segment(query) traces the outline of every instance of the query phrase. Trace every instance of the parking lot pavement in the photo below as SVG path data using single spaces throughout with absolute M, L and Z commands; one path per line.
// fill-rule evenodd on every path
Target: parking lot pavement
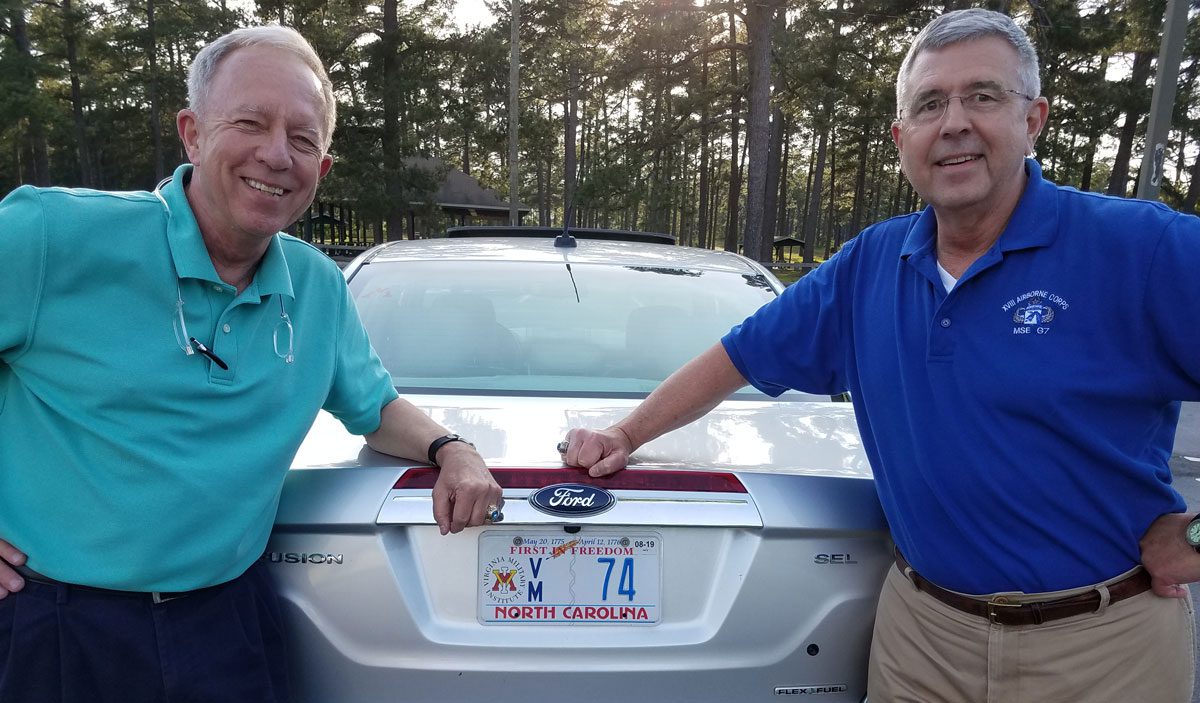
M 1200 511 L 1200 403 L 1184 403 L 1182 408 L 1180 422 L 1177 433 L 1173 456 L 1170 463 L 1176 487 L 1187 501 L 1190 511 L 1195 512 Z M 1193 599 L 1200 599 L 1200 585 L 1192 584 Z M 1193 694 L 1192 703 L 1200 703 L 1200 692 Z M 1200 651 L 1197 655 L 1197 671 L 1200 672 Z M 1197 628 L 1200 632 L 1200 617 L 1197 617 Z
M 1200 403 L 1191 402 L 1182 404 L 1181 414 L 1174 447 L 1174 453 L 1200 458 Z
M 1200 511 L 1200 403 L 1183 403 L 1172 456 L 1170 464 L 1176 487 L 1188 501 L 1189 510 Z

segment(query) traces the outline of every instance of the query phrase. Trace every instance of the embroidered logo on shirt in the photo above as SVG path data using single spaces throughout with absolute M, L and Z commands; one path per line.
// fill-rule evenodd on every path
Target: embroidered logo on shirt
M 1045 335 L 1051 331 L 1050 323 L 1055 320 L 1057 313 L 1068 309 L 1069 305 L 1065 299 L 1058 295 L 1044 290 L 1032 290 L 1019 295 L 1003 304 L 1002 309 L 1007 313 L 1011 313 L 1011 319 L 1015 325 L 1012 330 L 1012 334 L 1032 334 Z

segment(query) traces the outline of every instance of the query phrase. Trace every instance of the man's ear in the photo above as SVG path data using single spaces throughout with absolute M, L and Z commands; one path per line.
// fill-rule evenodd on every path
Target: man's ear
M 319 179 L 324 178 L 332 168 L 333 162 L 333 156 L 327 153 L 322 158 L 319 173 Z
M 1049 107 L 1048 102 L 1045 97 L 1039 97 L 1032 101 L 1026 116 L 1028 143 L 1028 151 L 1027 155 L 1032 156 L 1035 152 L 1035 148 L 1037 140 L 1048 119 L 1048 111 Z
M 189 159 L 192 164 L 198 164 L 200 149 L 199 120 L 197 115 L 191 110 L 186 108 L 178 112 L 176 119 L 178 133 Z

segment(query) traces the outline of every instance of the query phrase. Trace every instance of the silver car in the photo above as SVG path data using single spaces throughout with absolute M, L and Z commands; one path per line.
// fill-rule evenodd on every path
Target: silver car
M 504 522 L 443 537 L 433 522 L 430 493 L 436 475 L 428 465 L 375 453 L 328 415 L 318 417 L 287 479 L 266 559 L 279 581 L 292 655 L 294 694 L 313 702 L 602 701 L 771 701 L 810 694 L 824 701 L 864 701 L 870 635 L 878 590 L 892 553 L 850 404 L 791 391 L 774 400 L 746 387 L 706 417 L 641 448 L 626 471 L 602 480 L 563 466 L 555 447 L 570 427 L 605 427 L 621 417 L 670 373 L 783 290 L 778 280 L 758 264 L 735 254 L 680 247 L 663 236 L 579 229 L 568 239 L 540 229 L 451 230 L 447 238 L 387 243 L 366 252 L 345 269 L 368 334 L 401 394 L 448 428 L 473 441 L 505 491 Z

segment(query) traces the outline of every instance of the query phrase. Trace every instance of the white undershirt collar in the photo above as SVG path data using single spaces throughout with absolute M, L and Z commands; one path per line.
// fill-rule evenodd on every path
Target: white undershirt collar
M 958 279 L 954 277 L 943 267 L 939 261 L 937 264 L 937 270 L 942 283 L 944 286 L 946 291 L 950 292 L 956 284 Z

